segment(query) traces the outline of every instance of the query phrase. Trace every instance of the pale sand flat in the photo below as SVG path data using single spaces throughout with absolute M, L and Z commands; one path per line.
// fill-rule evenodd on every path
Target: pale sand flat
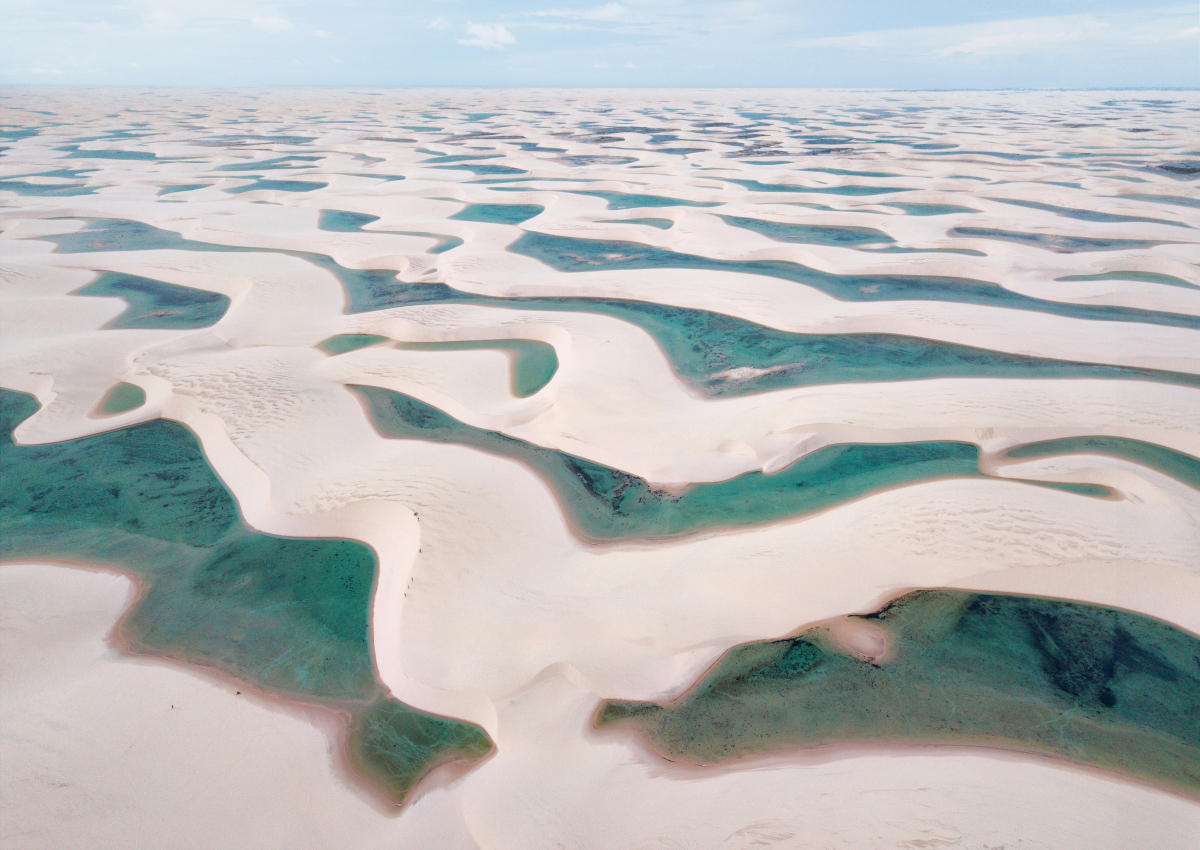
M 950 380 L 813 387 L 717 401 L 700 398 L 678 380 L 653 341 L 638 328 L 603 316 L 430 304 L 349 316 L 339 281 L 310 262 L 277 254 L 163 251 L 57 254 L 36 237 L 71 232 L 81 216 L 131 218 L 217 244 L 326 253 L 350 268 L 378 268 L 487 295 L 624 297 L 721 312 L 791 331 L 901 333 L 1037 356 L 1200 372 L 1200 333 L 1191 329 L 1075 319 L 946 302 L 840 302 L 810 288 L 756 275 L 668 270 L 562 273 L 506 250 L 521 228 L 446 219 L 467 203 L 540 203 L 546 210 L 523 227 L 570 236 L 628 240 L 714 258 L 789 260 L 830 272 L 958 275 L 991 281 L 1033 297 L 1200 314 L 1200 300 L 1192 290 L 1127 281 L 1060 282 L 1053 278 L 1129 269 L 1200 282 L 1193 231 L 1160 223 L 1096 224 L 990 200 L 1002 197 L 1200 225 L 1193 207 L 1123 199 L 1121 194 L 1186 195 L 1188 185 L 1146 169 L 1135 185 L 1110 164 L 1082 170 L 1047 157 L 1024 163 L 978 155 L 919 156 L 900 142 L 762 167 L 725 157 L 738 146 L 716 133 L 685 157 L 646 150 L 646 133 L 606 150 L 576 137 L 581 111 L 558 92 L 525 92 L 502 105 L 558 112 L 514 121 L 505 129 L 568 153 L 523 152 L 507 141 L 490 142 L 536 191 L 494 193 L 467 171 L 435 169 L 417 147 L 457 154 L 442 130 L 399 130 L 412 144 L 365 140 L 361 130 L 315 124 L 313 150 L 337 151 L 312 167 L 266 177 L 328 182 L 317 192 L 222 192 L 247 178 L 209 167 L 280 155 L 271 149 L 229 151 L 193 144 L 203 133 L 178 129 L 137 146 L 202 162 L 88 160 L 92 179 L 118 184 L 78 197 L 1 196 L 0 257 L 7 320 L 0 384 L 35 393 L 45 406 L 16 433 L 22 443 L 68 439 L 162 415 L 192 427 L 252 526 L 268 533 L 362 538 L 381 558 L 372 622 L 379 674 L 400 700 L 482 724 L 499 746 L 498 755 L 453 782 L 428 782 L 400 820 L 382 822 L 335 769 L 326 728 L 165 664 L 118 661 L 96 650 L 126 596 L 114 588 L 79 602 L 90 654 L 51 653 L 89 683 L 120 669 L 137 680 L 86 692 L 91 704 L 119 695 L 108 730 L 143 730 L 126 785 L 106 781 L 117 742 L 72 701 L 43 705 L 54 733 L 78 736 L 76 787 L 133 797 L 144 819 L 98 821 L 115 847 L 162 846 L 146 836 L 196 834 L 196 818 L 229 808 L 230 846 L 296 846 L 297 821 L 336 831 L 336 846 L 493 847 L 603 847 L 901 846 L 1182 849 L 1200 828 L 1196 805 L 1125 781 L 1042 760 L 959 752 L 832 753 L 825 762 L 792 755 L 742 771 L 676 773 L 628 741 L 587 731 L 600 697 L 655 698 L 679 691 L 731 644 L 790 633 L 807 623 L 868 609 L 910 587 L 945 586 L 1057 595 L 1140 611 L 1200 633 L 1200 512 L 1195 491 L 1137 464 L 1088 454 L 1010 464 L 984 458 L 997 475 L 1109 485 L 1121 498 L 1104 501 L 1002 480 L 932 482 L 876 494 L 809 517 L 668 543 L 588 547 L 570 532 L 548 486 L 519 463 L 456 446 L 381 439 L 343 383 L 368 383 L 408 392 L 467 422 L 674 484 L 774 469 L 829 442 L 963 439 L 994 453 L 1018 442 L 1097 433 L 1140 439 L 1199 455 L 1196 390 L 1138 381 Z M 1104 122 L 1081 133 L 1029 118 L 1050 113 L 1087 115 L 1107 94 L 897 94 L 914 107 L 944 102 L 963 116 L 916 130 L 972 149 L 1022 155 L 1030 145 L 1088 146 L 1116 159 L 1138 141 Z M 229 294 L 234 306 L 215 327 L 199 331 L 100 331 L 119 303 L 65 295 L 99 270 L 120 271 Z M 415 352 L 382 345 L 330 359 L 314 346 L 336 333 L 380 333 L 400 342 L 524 337 L 554 344 L 561 370 L 540 394 L 517 400 L 508 389 L 507 359 L 493 351 Z M 716 214 L 878 228 L 905 246 L 982 249 L 988 256 L 884 254 L 779 242 L 725 224 Z M 188 775 L 188 801 L 176 801 L 159 757 L 174 752 L 242 756 L 269 730 L 287 729 L 261 764 L 230 782 L 217 764 Z M 1102 252 L 1058 253 L 1009 242 L 947 235 L 956 226 L 1186 243 Z M 890 172 L 870 184 L 915 190 L 875 196 L 758 193 L 721 177 L 834 188 L 849 179 L 807 167 Z M 61 128 L 13 144 L 3 174 L 84 164 L 53 149 L 75 138 Z M 186 732 L 145 714 L 162 692 L 145 671 L 199 688 L 204 701 Z M 610 211 L 600 198 L 557 191 L 574 186 L 723 203 L 719 206 Z M 45 102 L 79 125 L 118 127 L 112 93 L 82 102 L 52 91 Z M 465 110 L 492 111 L 496 92 L 405 92 L 392 117 L 451 98 Z M 86 415 L 119 379 L 146 389 L 146 406 L 103 422 Z M 331 106 L 326 93 L 282 92 L 267 131 L 289 132 L 296 111 Z M 648 123 L 635 109 L 680 93 L 592 93 L 615 116 Z M 319 231 L 317 209 L 343 209 L 381 216 L 361 234 Z M 243 94 L 194 94 L 211 121 L 238 120 Z M 827 93 L 756 93 L 772 109 L 820 111 Z M 694 111 L 710 121 L 734 118 L 746 95 L 723 91 Z M 904 216 L 888 202 L 963 204 L 979 214 Z M 443 233 L 466 240 L 448 254 L 429 255 L 430 240 L 383 230 Z M 339 173 L 366 169 L 358 155 L 408 179 L 383 184 Z M 636 157 L 635 165 L 575 165 L 557 158 L 598 153 Z M 161 182 L 218 184 L 165 202 L 154 194 Z M 1186 129 L 1160 128 L 1161 151 L 1190 149 Z M 877 93 L 840 93 L 839 109 L 872 108 Z M 669 231 L 602 219 L 670 217 Z M 52 731 L 29 720 L 31 747 L 44 753 Z M 996 134 L 995 103 L 1019 105 Z M 210 795 L 243 790 L 255 810 Z M 797 147 L 777 123 L 762 138 Z M 564 176 L 599 180 L 592 185 L 533 181 Z M 351 93 L 335 109 L 381 101 Z M 65 817 L 58 846 L 77 842 Z M 458 129 L 498 129 L 456 117 Z
M 1161 847 L 1183 847 L 1200 824 L 1200 810 L 1176 797 L 1047 760 L 915 748 L 887 755 L 863 753 L 705 775 L 697 772 L 680 781 L 621 737 L 572 731 L 587 720 L 594 699 L 569 670 L 545 676 L 506 710 L 513 746 L 460 781 L 455 805 L 437 788 L 420 795 L 404 819 L 388 818 L 343 783 L 328 751 L 330 727 L 316 714 L 284 711 L 224 682 L 160 662 L 128 659 L 105 646 L 105 635 L 130 599 L 130 583 L 120 576 L 56 566 L 0 565 L 6 611 L 2 660 L 7 686 L 0 707 L 8 725 L 19 724 L 23 736 L 4 739 L 6 809 L 0 826 L 13 850 L 56 844 L 139 850 L 160 847 L 167 834 L 172 847 L 293 848 L 416 846 L 431 841 L 448 850 L 480 850 L 538 838 L 538 845 L 590 849 L 601 834 L 607 847 L 642 847 L 657 836 L 690 846 L 749 846 L 764 842 L 839 840 L 857 845 L 949 842 L 976 848 L 1018 841 L 1030 847 L 1084 846 L 1117 850 L 1148 839 Z M 551 823 L 536 816 L 548 804 L 561 814 Z M 513 787 L 523 788 L 524 806 L 512 806 Z
M 59 846 L 140 850 L 168 846 L 180 848 L 323 848 L 345 843 L 363 847 L 382 846 L 393 821 L 347 784 L 330 751 L 337 724 L 318 710 L 284 709 L 226 682 L 167 661 L 134 659 L 108 647 L 107 636 L 132 598 L 132 585 L 124 576 L 59 566 L 0 564 L 0 593 L 4 601 L 0 658 L 6 683 L 0 698 L 0 720 L 7 731 L 0 741 L 4 806 L 0 812 L 0 829 L 5 847 L 20 850 Z

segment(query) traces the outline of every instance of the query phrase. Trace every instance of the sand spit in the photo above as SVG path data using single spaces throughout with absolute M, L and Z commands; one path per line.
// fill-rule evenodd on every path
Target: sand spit
M 18 758 L 3 829 L 14 846 L 160 847 L 162 834 L 216 836 L 224 846 L 518 848 L 1017 846 L 1061 850 L 1187 847 L 1200 826 L 1196 804 L 1121 778 L 1038 758 L 894 748 L 772 761 L 706 775 L 666 767 L 634 741 L 588 729 L 601 698 L 659 701 L 677 693 L 732 647 L 877 606 L 909 589 L 944 587 L 1050 596 L 1128 609 L 1200 633 L 1200 492 L 1155 465 L 1100 451 L 1008 458 L 1014 445 L 1099 437 L 1139 441 L 1200 458 L 1200 389 L 1155 380 L 957 377 L 816 385 L 710 398 L 677 372 L 667 352 L 645 328 L 609 314 L 496 305 L 490 298 L 617 298 L 714 313 L 793 333 L 897 334 L 1012 354 L 1200 375 L 1200 213 L 1190 201 L 1197 101 L 1195 93 L 531 92 L 43 92 L 7 98 L 2 123 L 37 132 L 0 137 L 0 386 L 34 394 L 43 407 L 14 434 L 25 445 L 73 439 L 162 417 L 188 425 L 251 527 L 269 534 L 360 539 L 378 553 L 380 572 L 369 615 L 378 676 L 396 697 L 420 709 L 478 723 L 498 746 L 494 755 L 466 772 L 437 771 L 396 817 L 385 817 L 335 768 L 326 720 L 237 693 L 184 667 L 105 654 L 102 641 L 127 601 L 123 579 L 49 566 L 0 568 L 18 613 L 3 655 L 20 687 L 7 696 L 4 746 Z M 473 427 L 627 472 L 674 493 L 759 470 L 772 475 L 830 444 L 955 441 L 979 446 L 989 478 L 940 479 L 872 493 L 813 514 L 665 542 L 584 543 L 571 529 L 550 486 L 519 461 L 464 446 L 379 436 L 348 384 L 399 391 Z M 203 292 L 229 309 L 206 327 L 111 327 L 127 308 L 130 277 Z M 906 301 L 892 277 L 960 279 L 1052 305 L 1050 312 L 930 297 Z M 495 348 L 404 346 L 527 339 L 552 347 L 559 368 L 542 388 L 519 398 L 511 356 Z M 574 258 L 571 271 L 508 249 L 538 236 L 625 244 Z M 847 294 L 746 270 L 746 263 L 791 264 L 857 281 Z M 160 227 L 161 245 L 88 235 L 96 218 Z M 748 359 L 706 372 L 745 382 L 777 377 L 776 362 Z M 145 403 L 99 419 L 97 406 L 122 382 L 142 391 Z M 622 268 L 659 249 L 691 257 L 694 268 Z M 318 346 L 347 333 L 385 339 L 337 354 Z M 864 658 L 880 649 L 864 634 L 845 635 Z M 109 298 L 71 294 L 100 280 Z

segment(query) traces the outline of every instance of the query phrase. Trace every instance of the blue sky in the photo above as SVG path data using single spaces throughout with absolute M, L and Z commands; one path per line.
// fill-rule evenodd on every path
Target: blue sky
M 1103 0 L 620 0 L 615 2 L 440 0 L 125 0 L 0 0 L 0 84 L 463 86 L 729 86 L 951 88 L 1026 87 L 1200 87 L 1200 13 L 1196 4 Z

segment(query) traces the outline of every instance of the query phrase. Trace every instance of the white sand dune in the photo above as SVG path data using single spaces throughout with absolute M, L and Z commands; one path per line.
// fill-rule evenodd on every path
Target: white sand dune
M 162 416 L 190 426 L 251 527 L 276 535 L 356 538 L 374 547 L 381 571 L 370 613 L 379 678 L 401 701 L 483 726 L 498 751 L 469 772 L 438 771 L 400 812 L 386 811 L 344 772 L 331 717 L 258 697 L 172 662 L 138 660 L 105 648 L 104 638 L 130 599 L 127 579 L 55 565 L 3 565 L 4 846 L 104 847 L 213 847 L 647 848 L 866 847 L 1186 848 L 1200 827 L 1197 803 L 1124 778 L 1045 759 L 975 750 L 903 749 L 787 754 L 721 771 L 675 769 L 628 738 L 588 728 L 600 699 L 660 699 L 682 691 L 731 645 L 788 634 L 810 622 L 869 609 L 911 588 L 948 586 L 1060 597 L 1139 611 L 1200 635 L 1200 493 L 1146 465 L 1094 453 L 1006 462 L 997 453 L 1019 443 L 1095 434 L 1144 441 L 1200 458 L 1200 389 L 1161 382 L 1099 379 L 949 378 L 819 385 L 713 400 L 683 381 L 646 330 L 607 315 L 422 300 L 439 284 L 482 296 L 622 298 L 716 312 L 794 333 L 893 333 L 1049 358 L 1200 374 L 1200 218 L 1192 181 L 1170 169 L 1194 159 L 1196 93 L 1178 92 L 1170 126 L 1131 93 L 892 93 L 884 116 L 879 93 L 669 92 L 530 92 L 272 92 L 246 120 L 247 93 L 197 92 L 130 111 L 132 94 L 58 91 L 9 97 L 9 123 L 40 126 L 34 107 L 70 118 L 12 143 L 0 160 L 0 386 L 34 394 L 43 407 L 15 430 L 20 445 L 74 439 Z M 571 528 L 550 484 L 518 460 L 457 445 L 381 437 L 346 383 L 384 387 L 411 395 L 466 423 L 677 487 L 781 468 L 832 443 L 955 440 L 980 445 L 990 478 L 936 480 L 878 492 L 802 517 L 677 539 L 588 545 Z M 841 300 L 799 283 L 739 271 L 605 268 L 566 273 L 507 249 L 524 232 L 635 243 L 718 260 L 792 262 L 834 274 L 959 276 L 1053 303 L 1172 313 L 1171 324 L 1093 319 L 949 300 Z M 105 271 L 228 295 L 231 309 L 210 328 L 105 330 L 123 302 L 70 295 Z M 58 251 L 49 238 L 77 232 L 88 218 L 128 219 L 236 251 L 134 250 Z M 397 342 L 531 339 L 553 345 L 560 368 L 541 391 L 520 399 L 511 390 L 512 356 L 498 350 L 414 351 Z M 880 230 L 902 247 L 984 253 L 889 253 L 773 240 L 717 217 Z M 399 300 L 380 309 L 349 314 L 347 293 L 332 272 L 287 251 L 324 254 L 348 269 L 383 269 Z M 520 225 L 453 219 L 466 204 L 537 204 L 545 210 Z M 1151 241 L 1158 245 L 1028 244 L 950 232 L 964 226 L 1058 239 Z M 145 405 L 109 419 L 90 415 L 119 380 L 145 389 Z M 380 334 L 388 342 L 330 357 L 316 345 L 342 333 Z M 627 206 L 578 191 L 652 195 L 720 206 Z M 321 209 L 379 216 L 359 233 L 320 229 Z M 1116 493 L 1107 500 L 1037 486 L 1028 481 L 1100 484 Z M 1004 200 L 1151 220 L 1090 221 Z M 87 149 L 155 153 L 156 159 L 80 159 Z M 218 169 L 283 157 L 317 157 L 252 171 Z M 1138 272 L 1131 280 L 1058 281 L 1059 277 Z M 912 204 L 969 208 L 936 215 L 905 210 Z M 775 367 L 739 366 L 725 377 L 743 380 Z M 95 193 L 34 195 L 17 184 Z M 816 190 L 787 195 L 739 180 Z M 427 233 L 463 240 L 439 254 Z M 327 183 L 314 191 L 288 191 L 286 181 Z M 107 134 L 147 120 L 139 138 Z M 1154 124 L 1153 144 L 1126 128 Z M 669 219 L 669 230 L 621 219 Z M 201 130 L 182 111 L 207 113 Z

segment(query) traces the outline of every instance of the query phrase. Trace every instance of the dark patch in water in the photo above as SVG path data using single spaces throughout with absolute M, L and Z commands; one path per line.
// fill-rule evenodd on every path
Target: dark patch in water
M 981 478 L 976 446 L 950 441 L 894 444 L 844 444 L 819 449 L 771 476 L 754 471 L 723 482 L 694 484 L 678 495 L 658 490 L 639 477 L 566 453 L 547 449 L 496 432 L 469 426 L 414 398 L 384 388 L 354 385 L 349 387 L 364 399 L 373 424 L 387 438 L 430 440 L 464 445 L 521 460 L 550 483 L 578 535 L 596 543 L 635 539 L 661 539 L 684 536 L 713 529 L 752 526 L 820 510 L 885 488 L 948 477 Z
M 1155 618 L 1098 605 L 1037 597 L 955 590 L 929 590 L 912 592 L 863 619 L 885 630 L 891 653 L 878 662 L 851 655 L 819 627 L 786 639 L 745 644 L 731 649 L 684 695 L 667 703 L 604 701 L 595 717 L 597 727 L 632 727 L 661 756 L 697 764 L 720 764 L 742 757 L 835 744 L 911 744 L 997 747 L 1062 758 L 1169 785 L 1195 795 L 1200 789 L 1200 638 Z

